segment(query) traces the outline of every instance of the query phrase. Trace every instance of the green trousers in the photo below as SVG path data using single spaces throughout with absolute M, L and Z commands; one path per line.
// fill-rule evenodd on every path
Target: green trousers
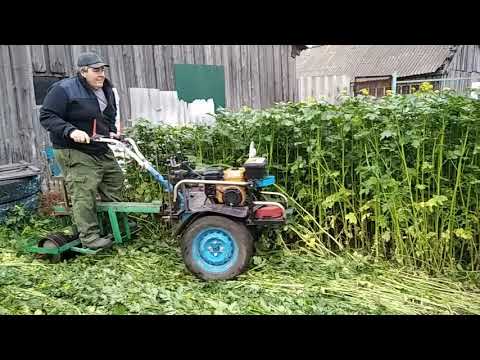
M 111 202 L 122 201 L 122 191 L 124 180 L 124 175 L 116 160 L 112 151 L 110 149 L 105 155 L 93 156 L 89 155 L 74 149 L 54 149 L 55 157 L 61 168 L 65 181 L 67 191 L 72 203 L 73 221 L 78 230 L 80 239 L 83 244 L 92 242 L 100 237 L 100 227 L 98 223 L 98 219 L 96 205 L 96 197 L 99 192 L 102 201 L 107 201 Z

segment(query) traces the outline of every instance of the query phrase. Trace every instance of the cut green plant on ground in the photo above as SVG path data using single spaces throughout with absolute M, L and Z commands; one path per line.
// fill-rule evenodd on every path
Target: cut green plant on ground
M 476 280 L 470 273 L 456 274 L 456 279 L 447 276 L 431 278 L 426 274 L 396 267 L 384 262 L 374 263 L 364 256 L 353 254 L 349 256 L 319 256 L 301 248 L 287 249 L 282 246 L 261 242 L 250 269 L 236 280 L 220 282 L 202 282 L 186 271 L 177 244 L 161 229 L 149 223 L 136 240 L 125 246 L 117 247 L 95 256 L 78 256 L 60 264 L 50 264 L 35 259 L 30 255 L 18 253 L 12 241 L 15 237 L 14 231 L 3 228 L 0 233 L 0 314 L 316 314 L 480 314 L 480 300 Z M 22 236 L 47 233 L 54 225 L 49 219 L 26 227 Z

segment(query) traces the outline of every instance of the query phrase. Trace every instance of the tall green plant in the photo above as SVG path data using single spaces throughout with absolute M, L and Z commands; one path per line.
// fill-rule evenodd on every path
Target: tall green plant
M 255 110 L 246 107 L 237 112 L 222 110 L 217 114 L 215 125 L 179 128 L 154 126 L 145 121 L 139 122 L 131 131 L 147 158 L 158 163 L 164 172 L 162 157 L 179 150 L 192 156 L 198 165 L 209 164 L 240 166 L 247 156 L 250 141 L 255 141 L 258 155 L 267 156 L 269 172 L 277 177 L 277 182 L 303 209 L 295 215 L 296 228 L 290 234 L 300 239 L 299 229 L 309 229 L 315 236 L 309 237 L 311 245 L 313 239 L 330 251 L 354 248 L 366 250 L 379 259 L 384 258 L 434 271 L 442 271 L 445 267 L 458 266 L 478 271 L 480 265 L 479 250 L 480 136 L 479 130 L 480 106 L 479 101 L 460 96 L 450 91 L 434 92 L 423 86 L 422 91 L 409 95 L 391 95 L 379 99 L 367 96 L 343 97 L 339 105 L 317 102 L 280 103 L 269 109 Z M 149 191 L 149 197 L 162 197 L 161 192 L 147 175 L 139 175 L 137 170 L 129 169 L 128 176 L 133 189 L 140 187 L 144 193 L 130 193 L 140 199 Z

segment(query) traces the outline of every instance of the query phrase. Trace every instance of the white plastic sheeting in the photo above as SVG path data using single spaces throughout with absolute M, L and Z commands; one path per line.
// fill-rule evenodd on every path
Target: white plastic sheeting
M 130 88 L 131 114 L 132 125 L 141 118 L 147 119 L 157 124 L 164 124 L 174 126 L 200 124 L 209 124 L 214 121 L 214 117 L 208 114 L 214 114 L 215 106 L 212 98 L 207 100 L 201 99 L 196 100 L 191 103 L 187 103 L 178 99 L 177 91 L 161 91 L 157 89 L 137 88 Z

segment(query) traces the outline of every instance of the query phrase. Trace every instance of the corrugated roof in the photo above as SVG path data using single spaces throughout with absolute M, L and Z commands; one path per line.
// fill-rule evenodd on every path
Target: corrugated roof
M 324 45 L 303 51 L 296 59 L 296 67 L 297 77 L 310 76 L 336 75 L 363 76 L 374 76 L 389 75 L 396 71 L 399 77 L 432 73 L 436 72 L 442 65 L 450 54 L 451 45 Z

